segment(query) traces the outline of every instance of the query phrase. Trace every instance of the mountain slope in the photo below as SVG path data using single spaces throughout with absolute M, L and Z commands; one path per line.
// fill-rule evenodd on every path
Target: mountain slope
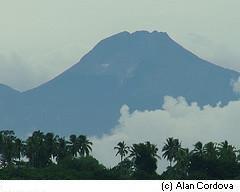
M 123 104 L 129 105 L 132 110 L 156 109 L 161 107 L 164 95 L 177 96 L 184 96 L 189 102 L 196 101 L 202 106 L 208 104 L 214 105 L 221 101 L 224 105 L 231 100 L 236 100 L 237 98 L 232 89 L 230 81 L 238 79 L 239 73 L 231 70 L 225 69 L 201 59 L 182 47 L 170 38 L 166 33 L 140 31 L 131 34 L 127 32 L 123 32 L 101 41 L 87 54 L 77 64 L 54 79 L 36 88 L 23 93 L 18 99 L 17 117 L 10 114 L 5 114 L 12 119 L 14 123 L 13 128 L 26 132 L 39 128 L 48 131 L 53 130 L 64 135 L 73 132 L 95 135 L 99 135 L 107 132 L 116 125 L 119 117 L 119 110 Z M 1 127 L 5 126 L 0 123 Z

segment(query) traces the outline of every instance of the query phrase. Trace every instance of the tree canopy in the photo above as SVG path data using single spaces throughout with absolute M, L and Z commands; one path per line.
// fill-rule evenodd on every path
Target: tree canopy
M 204 144 L 200 141 L 196 142 L 191 149 L 182 147 L 181 142 L 176 138 L 167 138 L 161 150 L 155 145 L 148 141 L 134 144 L 128 146 L 125 141 L 121 141 L 111 150 L 115 150 L 116 156 L 120 156 L 120 162 L 113 167 L 107 168 L 91 155 L 93 144 L 86 135 L 70 135 L 67 139 L 51 133 L 44 133 L 40 131 L 36 131 L 30 136 L 24 140 L 17 137 L 13 131 L 5 130 L 0 132 L 0 177 L 3 179 L 240 179 L 240 151 L 234 146 L 225 141 L 218 143 L 210 141 Z M 169 162 L 169 165 L 161 175 L 157 169 L 158 164 L 162 162 L 161 156 Z M 159 141 L 160 144 L 165 141 Z

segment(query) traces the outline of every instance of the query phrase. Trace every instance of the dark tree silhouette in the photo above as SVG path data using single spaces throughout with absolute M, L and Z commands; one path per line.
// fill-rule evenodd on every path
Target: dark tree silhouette
M 88 156 L 89 156 L 89 155 L 92 150 L 91 145 L 92 147 L 92 142 L 89 141 L 85 135 L 81 135 L 78 137 L 79 153 L 81 157 Z
M 78 155 L 78 153 L 80 149 L 79 141 L 76 135 L 74 134 L 72 135 L 70 135 L 69 140 L 69 148 L 71 153 L 73 157 L 77 157 Z
M 149 142 L 144 142 L 146 143 L 133 144 L 133 145 L 130 150 L 130 152 L 131 152 L 129 157 L 133 159 L 132 160 L 134 163 L 136 171 L 141 171 L 145 172 L 149 174 L 154 174 L 157 168 L 157 159 L 160 158 L 157 153 L 158 152 L 158 148 L 154 145 Z
M 176 160 L 176 156 L 178 151 L 181 147 L 181 145 L 178 139 L 173 139 L 175 138 L 171 137 L 169 138 L 168 138 L 162 150 L 163 154 L 163 158 L 167 158 L 167 159 L 170 163 L 170 167 L 172 167 L 172 163 Z
M 4 166 L 11 165 L 13 162 L 13 160 L 16 156 L 16 150 L 15 139 L 16 141 L 15 133 L 12 131 L 5 130 L 0 132 L 0 142 L 1 148 L 0 146 L 1 160 L 1 166 L 6 167 Z
M 56 160 L 58 163 L 65 159 L 66 158 L 70 156 L 71 156 L 71 154 L 68 149 L 67 142 L 65 139 L 66 138 L 62 138 L 58 137 L 56 139 Z
M 113 148 L 116 150 L 117 150 L 116 156 L 119 155 L 120 155 L 120 162 L 122 162 L 124 157 L 128 154 L 129 150 L 129 148 L 124 141 L 120 142 L 119 142 L 116 147 Z

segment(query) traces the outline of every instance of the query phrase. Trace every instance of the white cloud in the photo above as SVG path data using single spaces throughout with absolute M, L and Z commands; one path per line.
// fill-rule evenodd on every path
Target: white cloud
M 167 137 L 174 137 L 179 138 L 182 142 L 183 146 L 192 148 L 193 144 L 200 140 L 204 143 L 210 141 L 219 142 L 226 140 L 233 144 L 239 146 L 240 124 L 240 120 L 239 116 L 240 112 L 240 101 L 234 101 L 223 107 L 219 106 L 214 107 L 210 106 L 205 106 L 204 108 L 200 108 L 196 103 L 188 104 L 182 96 L 176 99 L 169 97 L 165 97 L 165 101 L 162 109 L 150 111 L 135 111 L 131 114 L 127 105 L 124 105 L 121 109 L 121 115 L 118 126 L 112 130 L 112 133 L 99 138 L 90 138 L 94 141 L 93 152 L 94 156 L 107 166 L 114 166 L 119 160 L 119 158 L 115 157 L 115 152 L 113 148 L 118 142 L 123 140 L 129 145 L 140 142 L 149 141 L 157 145 L 161 149 Z M 166 165 L 166 161 L 160 161 L 159 167 L 161 171 Z

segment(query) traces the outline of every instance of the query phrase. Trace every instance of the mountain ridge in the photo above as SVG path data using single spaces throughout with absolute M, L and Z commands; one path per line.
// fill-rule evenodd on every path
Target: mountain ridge
M 42 129 L 46 131 L 58 131 L 63 134 L 67 134 L 71 132 L 78 132 L 91 135 L 100 135 L 104 133 L 108 133 L 117 123 L 120 116 L 120 109 L 122 105 L 127 104 L 133 110 L 154 110 L 162 107 L 164 95 L 169 95 L 175 97 L 181 96 L 185 97 L 188 102 L 198 102 L 201 107 L 207 104 L 215 105 L 220 101 L 225 104 L 232 100 L 238 99 L 238 97 L 233 91 L 231 85 L 232 80 L 237 80 L 239 73 L 235 71 L 218 66 L 200 58 L 180 45 L 169 37 L 167 33 L 163 32 L 156 32 L 139 31 L 132 33 L 126 32 L 122 32 L 102 40 L 77 63 L 53 79 L 37 87 L 21 93 L 19 97 L 14 101 L 15 105 L 11 105 L 9 110 L 13 113 L 4 114 L 0 109 L 0 128 L 12 126 L 19 132 L 29 132 L 35 129 Z M 5 121 L 10 118 L 13 122 Z M 11 104 L 11 100 L 5 102 Z

